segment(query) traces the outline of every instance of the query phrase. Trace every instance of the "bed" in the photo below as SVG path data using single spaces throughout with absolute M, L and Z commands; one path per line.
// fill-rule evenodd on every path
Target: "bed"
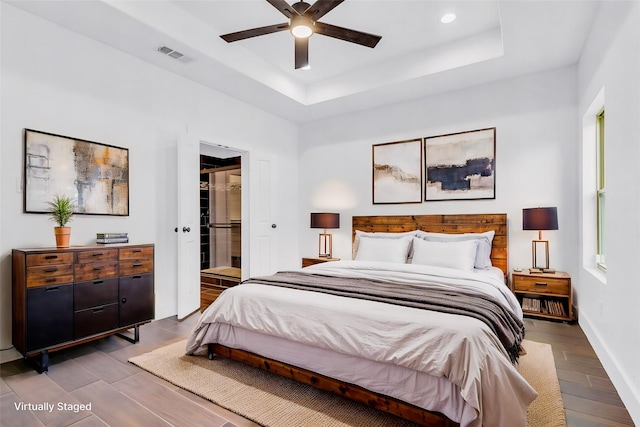
M 434 426 L 526 426 L 526 407 L 538 395 L 515 369 L 524 331 L 520 306 L 505 284 L 507 261 L 507 219 L 505 214 L 468 215 L 357 216 L 352 219 L 354 260 L 329 262 L 261 278 L 253 278 L 225 291 L 201 316 L 187 343 L 186 354 L 216 354 L 238 360 L 342 395 L 423 425 Z

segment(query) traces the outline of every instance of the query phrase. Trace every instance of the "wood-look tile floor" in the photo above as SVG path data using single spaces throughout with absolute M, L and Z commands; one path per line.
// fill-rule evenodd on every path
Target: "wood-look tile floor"
M 116 336 L 106 338 L 50 354 L 50 366 L 47 374 L 38 374 L 29 363 L 20 360 L 0 365 L 0 427 L 26 426 L 104 426 L 169 426 L 254 427 L 256 424 L 195 395 L 185 391 L 127 362 L 129 358 L 186 338 L 197 320 L 199 312 L 179 322 L 175 317 L 159 320 L 140 327 L 140 343 L 132 344 Z M 51 411 L 21 409 L 15 406 L 23 402 L 36 404 L 46 402 L 53 403 L 56 407 Z M 72 406 L 91 402 L 91 411 Z M 58 408 L 59 404 L 68 404 L 69 410 Z
M 23 426 L 163 426 L 172 425 L 179 426 L 240 427 L 258 425 L 150 374 L 127 362 L 131 357 L 185 338 L 198 318 L 197 313 L 182 321 L 171 318 L 155 321 L 140 328 L 140 342 L 134 345 L 116 336 L 106 338 L 51 354 L 48 374 L 39 374 L 22 359 L 0 365 L 0 425 L 4 427 Z M 634 426 L 633 422 L 591 347 L 579 326 L 540 320 L 526 319 L 527 339 L 552 344 L 553 351 L 564 402 L 568 427 L 597 426 Z M 22 402 L 35 404 L 45 402 L 67 404 L 71 410 L 42 411 L 16 408 Z M 91 402 L 91 410 L 73 410 L 74 405 Z
M 568 427 L 623 426 L 634 426 L 634 423 L 589 342 L 578 324 L 570 324 L 525 318 L 526 339 L 551 344 L 563 399 Z

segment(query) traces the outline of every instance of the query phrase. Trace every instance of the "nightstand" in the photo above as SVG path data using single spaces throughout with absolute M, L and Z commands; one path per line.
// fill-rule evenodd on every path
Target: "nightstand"
M 340 259 L 341 258 L 311 257 L 304 257 L 306 258 L 302 258 L 302 267 L 305 267 L 321 263 L 335 261 L 339 261 Z
M 568 273 L 564 272 L 546 273 L 530 273 L 527 271 L 513 271 L 511 275 L 513 291 L 521 305 L 526 316 L 530 316 L 567 321 L 573 321 L 571 278 Z

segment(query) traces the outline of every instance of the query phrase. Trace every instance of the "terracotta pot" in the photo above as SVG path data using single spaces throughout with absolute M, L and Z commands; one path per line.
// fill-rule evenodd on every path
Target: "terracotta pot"
M 71 227 L 54 227 L 54 232 L 56 239 L 56 244 L 57 248 L 67 248 L 69 247 Z

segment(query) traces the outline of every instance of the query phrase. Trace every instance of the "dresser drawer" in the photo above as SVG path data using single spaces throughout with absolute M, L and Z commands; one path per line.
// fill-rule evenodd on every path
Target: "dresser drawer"
M 27 268 L 26 283 L 28 287 L 47 286 L 68 283 L 72 283 L 74 279 L 72 264 L 51 264 L 49 265 L 42 265 L 30 267 Z
M 153 247 L 128 247 L 126 248 L 121 248 L 120 251 L 120 257 L 119 255 L 120 260 L 133 260 L 146 258 L 153 259 Z
M 84 264 L 98 262 L 110 261 L 114 261 L 118 260 L 118 249 L 107 249 L 103 250 L 82 251 L 77 253 L 76 264 Z
M 106 262 L 86 264 L 75 264 L 75 280 L 78 282 L 101 279 L 118 276 L 118 261 L 113 261 L 111 262 Z
M 69 252 L 59 252 L 61 253 L 51 252 L 53 253 L 30 254 L 26 255 L 26 263 L 27 267 L 42 265 L 59 264 L 73 264 L 73 253 Z
M 118 302 L 112 304 L 90 308 L 83 310 L 76 311 L 74 315 L 74 335 L 75 339 L 81 338 L 100 333 L 118 328 Z
M 118 278 L 110 278 L 108 279 L 104 279 L 85 282 L 75 284 L 74 303 L 75 310 L 80 310 L 92 307 L 104 305 L 118 302 Z
M 123 276 L 137 275 L 146 273 L 150 273 L 153 269 L 153 259 L 147 259 L 129 259 L 120 261 L 120 275 Z
M 565 296 L 570 293 L 570 283 L 568 279 L 562 279 L 550 277 L 549 278 L 535 277 L 526 277 L 518 276 L 514 278 L 514 290 L 519 291 L 550 294 L 562 295 Z

